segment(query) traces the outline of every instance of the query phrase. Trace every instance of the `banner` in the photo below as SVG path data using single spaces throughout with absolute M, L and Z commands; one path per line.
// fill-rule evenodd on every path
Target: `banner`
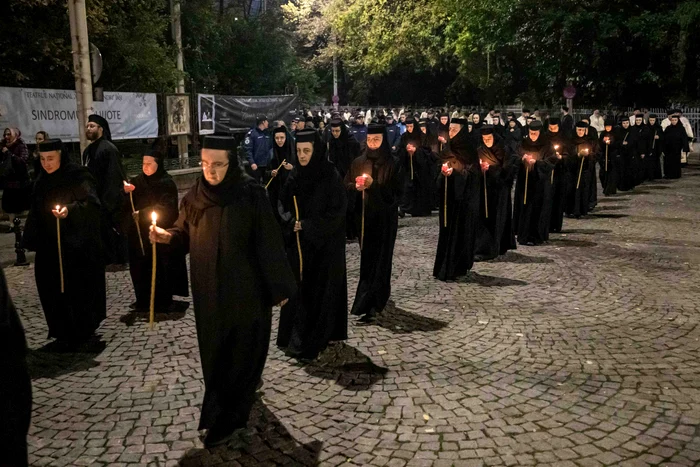
M 79 131 L 85 131 L 78 128 L 77 109 L 75 91 L 25 88 L 0 87 L 0 127 L 18 127 L 26 143 L 33 144 L 36 133 L 42 130 L 47 132 L 51 138 L 59 138 L 66 142 L 79 141 Z M 114 92 L 104 92 L 104 102 L 93 102 L 95 112 L 108 120 L 113 140 L 126 139 L 153 138 L 158 136 L 158 119 L 156 94 L 146 93 Z
M 199 94 L 198 99 L 199 106 L 198 110 L 200 134 L 221 134 L 232 133 L 237 129 L 248 129 L 254 127 L 257 115 L 265 115 L 271 123 L 275 120 L 284 120 L 288 123 L 296 114 L 297 96 L 293 95 L 265 96 L 237 96 L 209 95 Z M 208 120 L 213 120 L 213 124 Z

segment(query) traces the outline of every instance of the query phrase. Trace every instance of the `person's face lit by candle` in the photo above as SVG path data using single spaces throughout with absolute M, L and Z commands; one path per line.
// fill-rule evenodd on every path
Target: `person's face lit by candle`
M 462 129 L 462 125 L 461 124 L 451 123 L 449 129 L 449 135 L 450 139 L 454 138 L 460 131 Z
M 446 116 L 441 116 L 440 119 L 440 123 L 443 125 L 447 125 L 449 118 Z
M 613 128 L 611 125 L 607 125 L 604 127 L 606 132 L 612 132 Z
M 307 166 L 309 163 L 313 155 L 313 142 L 298 142 L 297 145 L 297 157 L 298 161 L 301 166 Z
M 407 123 L 406 126 L 406 131 L 409 133 L 413 133 L 414 129 L 414 124 L 412 123 Z
M 278 147 L 283 147 L 286 141 L 286 133 L 284 132 L 279 132 L 281 133 L 276 133 L 274 137 L 276 143 Z
M 584 137 L 586 132 L 586 129 L 581 127 L 577 127 L 576 129 L 576 133 L 579 138 Z
M 155 158 L 151 156 L 143 156 L 142 167 L 143 172 L 146 176 L 150 176 L 156 173 L 158 169 L 158 164 Z
M 427 133 L 427 127 L 425 125 L 421 125 L 420 128 L 421 132 L 425 134 Z
M 538 130 L 529 130 L 529 137 L 532 142 L 537 141 L 540 135 L 540 131 Z
M 335 138 L 336 139 L 340 137 L 342 133 L 342 130 L 340 126 L 331 126 L 331 133 L 334 139 Z
M 215 186 L 222 182 L 228 170 L 229 162 L 229 156 L 228 151 L 215 149 L 203 149 L 202 152 L 202 163 L 201 163 L 205 179 L 210 185 Z
M 494 142 L 494 135 L 492 134 L 483 134 L 482 137 L 483 142 L 485 146 L 489 148 L 493 146 Z
M 367 138 L 367 144 L 368 148 L 372 150 L 376 150 L 379 149 L 383 141 L 383 135 L 381 134 L 370 134 Z
M 46 152 L 40 152 L 40 161 L 43 168 L 48 174 L 52 174 L 60 168 L 61 162 L 61 155 L 60 151 L 50 151 Z
M 550 133 L 558 133 L 559 131 L 559 125 L 557 124 L 550 124 L 548 127 Z

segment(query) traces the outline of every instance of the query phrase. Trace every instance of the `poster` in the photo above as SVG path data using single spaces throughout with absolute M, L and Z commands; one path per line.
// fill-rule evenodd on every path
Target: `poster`
M 171 94 L 165 96 L 166 104 L 166 128 L 168 136 L 188 135 L 191 133 L 190 120 L 190 110 L 189 95 L 185 94 Z
M 271 125 L 274 120 L 283 120 L 289 124 L 291 120 L 296 114 L 297 96 L 293 95 L 263 96 L 241 96 L 207 95 L 199 94 L 198 99 L 199 105 L 198 112 L 200 120 L 200 134 L 231 134 L 240 129 L 249 129 L 255 126 L 256 116 L 261 115 L 266 115 Z M 201 132 L 204 123 L 203 116 L 205 112 L 213 119 L 212 130 L 207 129 L 210 133 Z M 208 109 L 211 104 L 211 115 Z
M 199 132 L 202 135 L 214 134 L 215 106 L 215 95 L 198 94 L 198 99 Z
M 66 142 L 79 142 L 79 131 L 85 131 L 79 128 L 77 114 L 76 91 L 29 88 L 0 87 L 0 126 L 19 128 L 26 143 L 34 145 L 37 131 L 45 131 L 53 138 L 59 138 Z M 113 140 L 128 139 L 153 138 L 158 136 L 158 117 L 156 93 L 104 92 L 104 102 L 94 102 L 95 112 L 108 120 Z

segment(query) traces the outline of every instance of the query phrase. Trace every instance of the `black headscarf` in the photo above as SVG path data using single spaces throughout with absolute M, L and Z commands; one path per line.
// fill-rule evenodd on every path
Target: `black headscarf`
M 439 154 L 443 162 L 453 158 L 456 159 L 464 165 L 466 170 L 478 164 L 478 155 L 473 143 L 473 139 L 466 126 L 463 126 L 460 130 L 451 140 L 448 148 Z
M 301 195 L 311 196 L 313 193 L 317 184 L 322 180 L 333 175 L 335 168 L 333 164 L 326 158 L 326 146 L 322 141 L 316 130 L 303 130 L 297 134 L 297 143 L 303 142 L 302 140 L 306 139 L 313 133 L 313 153 L 309 162 L 305 167 L 297 163 L 292 174 L 295 182 Z
M 60 167 L 50 175 L 42 166 L 40 174 L 36 181 L 34 188 L 34 197 L 39 206 L 43 206 L 46 202 L 45 198 L 48 193 L 61 186 L 65 186 L 69 183 L 80 183 L 85 180 L 94 180 L 88 169 L 72 162 L 69 155 L 60 139 L 48 140 L 41 144 L 41 151 L 44 152 L 56 150 L 60 150 Z
M 409 144 L 412 144 L 418 148 L 422 146 L 425 137 L 420 128 L 419 122 L 414 119 L 407 119 L 406 124 L 413 123 L 413 131 L 409 133 L 408 128 L 401 136 L 401 143 L 404 148 Z

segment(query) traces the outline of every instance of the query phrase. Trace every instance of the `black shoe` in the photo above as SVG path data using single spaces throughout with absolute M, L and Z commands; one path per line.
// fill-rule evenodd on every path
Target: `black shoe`
M 405 218 L 406 213 L 400 208 L 399 207 L 398 214 L 399 218 Z
M 372 323 L 376 322 L 376 314 L 374 313 L 368 313 L 360 317 L 358 321 L 362 323 Z

